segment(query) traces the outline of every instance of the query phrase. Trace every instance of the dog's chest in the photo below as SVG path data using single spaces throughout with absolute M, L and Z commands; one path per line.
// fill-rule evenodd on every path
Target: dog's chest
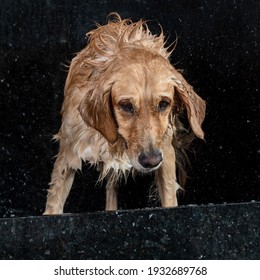
M 109 146 L 106 140 L 102 138 L 98 138 L 98 135 L 91 139 L 95 141 L 87 141 L 85 148 L 81 156 L 81 157 L 84 161 L 88 161 L 91 165 L 99 165 L 101 162 L 103 166 L 103 173 L 107 173 L 110 169 L 117 173 L 119 172 L 123 172 L 124 173 L 128 171 L 132 168 L 132 165 L 126 152 L 124 152 L 121 154 L 117 153 L 113 153 L 113 155 L 110 151 Z

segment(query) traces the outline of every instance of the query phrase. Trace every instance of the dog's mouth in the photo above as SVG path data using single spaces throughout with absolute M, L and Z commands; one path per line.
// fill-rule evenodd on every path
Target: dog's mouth
M 162 164 L 162 162 L 161 162 L 157 165 L 153 167 L 146 167 L 146 168 L 142 166 L 139 162 L 138 162 L 133 163 L 132 161 L 133 168 L 138 171 L 142 173 L 149 173 L 154 171 L 160 168 Z
M 147 173 L 152 172 L 160 168 L 162 164 L 162 160 L 160 163 L 153 167 L 146 168 L 142 169 L 142 172 Z
M 161 166 L 163 159 L 163 155 L 161 150 L 157 148 L 149 147 L 148 151 L 144 151 L 137 153 L 132 153 L 132 155 L 134 154 L 138 154 L 138 156 L 131 156 L 131 153 L 129 149 L 129 146 L 125 138 L 121 135 L 120 136 L 122 140 L 123 138 L 125 148 L 131 162 L 134 168 L 138 171 L 146 173 L 151 172 L 157 169 Z

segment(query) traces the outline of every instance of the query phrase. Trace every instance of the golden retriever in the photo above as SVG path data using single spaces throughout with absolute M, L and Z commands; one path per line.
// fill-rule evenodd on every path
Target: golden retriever
M 66 82 L 63 106 L 61 111 L 62 117 L 62 123 L 58 134 L 53 137 L 60 142 L 60 148 L 54 165 L 44 214 L 61 214 L 67 197 L 70 191 L 74 178 L 75 171 L 81 168 L 82 160 L 96 166 L 100 172 L 100 180 L 106 179 L 106 210 L 117 210 L 117 188 L 120 178 L 125 177 L 133 170 L 140 172 L 154 172 L 162 207 L 173 207 L 178 205 L 176 196 L 176 192 L 179 186 L 176 176 L 176 160 L 175 143 L 178 139 L 178 115 L 182 110 L 186 112 L 190 127 L 196 136 L 203 139 L 204 135 L 201 126 L 205 116 L 205 102 L 198 96 L 180 73 L 170 64 L 169 59 L 171 52 L 165 45 L 163 30 L 159 36 L 151 33 L 146 23 L 141 20 L 135 23 L 130 20 L 123 20 L 116 13 L 112 20 L 108 20 L 107 24 L 96 28 L 88 33 L 89 38 L 88 45 L 72 60 Z

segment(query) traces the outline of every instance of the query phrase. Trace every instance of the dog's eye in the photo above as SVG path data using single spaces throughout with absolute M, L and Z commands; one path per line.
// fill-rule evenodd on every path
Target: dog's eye
M 121 103 L 120 106 L 124 111 L 130 113 L 134 113 L 134 107 L 132 103 L 128 102 L 124 103 Z
M 170 104 L 170 103 L 164 100 L 161 100 L 159 103 L 158 108 L 160 112 L 165 111 Z

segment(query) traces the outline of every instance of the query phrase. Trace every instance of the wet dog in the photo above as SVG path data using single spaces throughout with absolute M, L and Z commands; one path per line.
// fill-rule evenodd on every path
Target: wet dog
M 62 122 L 60 130 L 55 137 L 60 143 L 60 148 L 54 166 L 44 214 L 61 214 L 67 197 L 70 191 L 74 178 L 75 171 L 81 168 L 82 160 L 97 166 L 100 171 L 100 179 L 106 179 L 106 210 L 117 210 L 117 186 L 121 176 L 126 177 L 131 170 L 135 170 L 139 172 L 154 172 L 162 206 L 167 207 L 177 206 L 176 192 L 179 186 L 176 176 L 176 145 L 177 141 L 181 142 L 182 133 L 178 134 L 181 126 L 178 120 L 178 113 L 185 112 L 193 133 L 199 138 L 203 139 L 204 135 L 201 126 L 205 116 L 205 102 L 195 93 L 193 89 L 184 78 L 169 62 L 169 57 L 171 53 L 165 45 L 163 32 L 158 36 L 151 33 L 146 23 L 141 20 L 137 22 L 121 19 L 117 14 L 114 19 L 109 21 L 106 25 L 100 26 L 88 33 L 89 39 L 88 45 L 72 60 L 66 82 L 64 100 L 62 108 Z

